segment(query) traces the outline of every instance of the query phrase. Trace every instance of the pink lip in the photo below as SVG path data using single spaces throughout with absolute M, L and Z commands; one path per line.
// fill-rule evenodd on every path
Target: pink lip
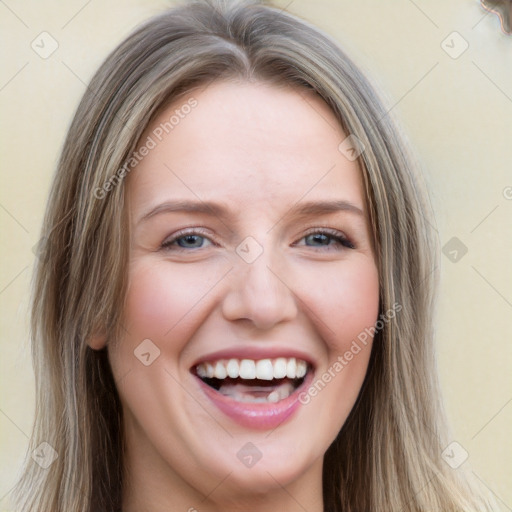
M 289 419 L 301 404 L 299 400 L 299 396 L 301 391 L 308 388 L 313 379 L 313 371 L 309 371 L 306 375 L 303 383 L 288 397 L 276 403 L 257 403 L 239 402 L 223 395 L 203 382 L 200 378 L 196 377 L 200 384 L 201 389 L 212 402 L 216 406 L 226 415 L 239 424 L 247 428 L 268 430 L 276 428 Z M 218 360 L 227 356 L 221 357 L 216 356 Z

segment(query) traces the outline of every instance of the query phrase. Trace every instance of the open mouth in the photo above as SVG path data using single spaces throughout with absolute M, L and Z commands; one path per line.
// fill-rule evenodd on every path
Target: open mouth
M 222 395 L 238 402 L 251 403 L 276 403 L 289 397 L 304 381 L 306 376 L 312 369 L 311 365 L 306 361 L 293 357 L 287 358 L 282 357 L 273 359 L 224 359 L 202 362 L 192 367 L 192 372 L 207 385 Z

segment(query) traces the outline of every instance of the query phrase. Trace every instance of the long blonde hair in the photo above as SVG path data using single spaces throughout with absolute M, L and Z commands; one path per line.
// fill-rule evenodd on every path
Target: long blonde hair
M 79 106 L 67 136 L 49 198 L 43 229 L 43 243 L 35 273 L 31 322 L 33 358 L 37 390 L 34 428 L 23 473 L 15 492 L 16 511 L 25 512 L 120 512 L 123 483 L 123 423 L 121 406 L 106 351 L 93 351 L 86 341 L 97 332 L 105 332 L 111 340 L 118 336 L 126 286 L 129 242 L 124 181 L 118 174 L 136 147 L 142 133 L 160 109 L 178 95 L 210 81 L 235 79 L 293 86 L 314 91 L 331 107 L 345 133 L 355 135 L 366 147 L 359 158 L 378 256 L 381 312 L 388 311 L 398 302 L 403 308 L 376 335 L 366 377 L 354 409 L 324 458 L 324 504 L 327 512 L 454 511 L 491 511 L 489 501 L 471 489 L 466 479 L 442 460 L 441 454 L 447 443 L 435 366 L 432 325 L 437 245 L 431 229 L 426 197 L 400 134 L 368 81 L 332 39 L 298 18 L 271 6 L 252 1 L 194 1 L 168 11 L 146 22 L 114 50 L 93 78 Z M 30 453 L 44 441 L 59 455 L 47 469 L 35 463 Z

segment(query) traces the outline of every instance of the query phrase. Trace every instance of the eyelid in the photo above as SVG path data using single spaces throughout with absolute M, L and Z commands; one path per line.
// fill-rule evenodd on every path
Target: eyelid
M 305 232 L 299 240 L 299 241 L 310 235 L 315 234 L 324 234 L 331 237 L 331 238 L 338 239 L 343 246 L 348 249 L 355 249 L 356 245 L 352 241 L 345 233 L 339 230 L 334 228 L 322 227 L 312 227 Z
M 165 249 L 169 247 L 177 240 L 188 235 L 198 235 L 210 241 L 214 245 L 218 245 L 214 237 L 208 232 L 204 228 L 198 227 L 191 227 L 187 228 L 184 228 L 172 234 L 165 238 L 161 245 L 161 249 Z M 177 246 L 176 245 L 176 250 L 187 250 L 187 249 Z

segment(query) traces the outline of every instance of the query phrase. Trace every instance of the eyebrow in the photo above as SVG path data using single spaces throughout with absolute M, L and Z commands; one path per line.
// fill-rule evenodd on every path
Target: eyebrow
M 176 212 L 181 213 L 193 213 L 204 214 L 217 217 L 221 219 L 228 219 L 231 215 L 229 209 L 218 203 L 207 201 L 192 201 L 178 200 L 176 201 L 166 201 L 151 208 L 138 219 L 137 224 L 145 222 L 159 214 Z M 364 212 L 361 208 L 350 202 L 345 200 L 335 200 L 331 201 L 320 201 L 298 202 L 286 212 L 285 216 L 289 216 L 302 217 L 310 215 L 321 215 L 343 211 L 359 215 L 364 217 Z

